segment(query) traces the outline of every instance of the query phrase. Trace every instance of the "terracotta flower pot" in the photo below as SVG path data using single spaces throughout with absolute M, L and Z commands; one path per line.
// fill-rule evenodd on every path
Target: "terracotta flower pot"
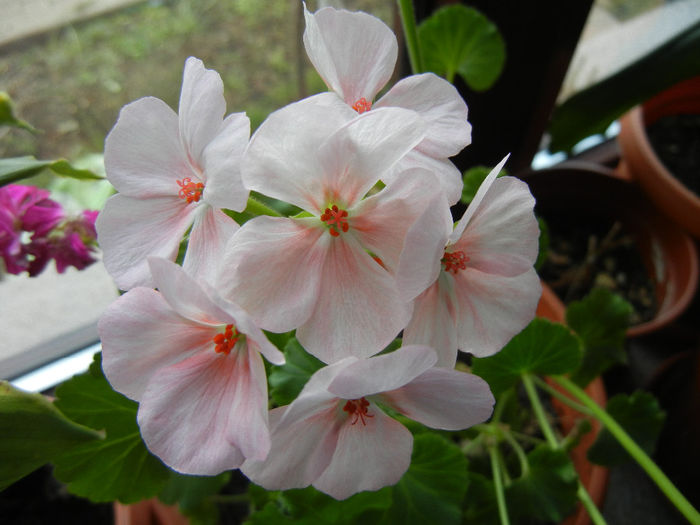
M 696 77 L 680 83 L 668 90 L 650 99 L 641 106 L 635 107 L 620 119 L 621 128 L 618 140 L 622 155 L 621 170 L 627 173 L 640 184 L 649 197 L 660 210 L 696 238 L 700 239 L 700 196 L 689 189 L 669 171 L 659 158 L 651 145 L 646 128 L 663 116 L 685 114 L 700 114 L 700 77 Z
M 591 463 L 586 459 L 586 453 L 595 440 L 601 429 L 600 423 L 596 420 L 590 419 L 592 427 L 592 431 L 584 435 L 577 446 L 571 452 L 572 461 L 583 485 L 590 495 L 595 504 L 600 508 L 604 501 L 608 479 L 608 469 Z M 537 316 L 557 322 L 565 322 L 565 306 L 552 290 L 543 282 L 543 292 L 537 308 Z M 554 409 L 558 415 L 562 431 L 567 434 L 583 416 L 567 405 L 553 398 L 552 403 Z M 586 393 L 600 405 L 605 406 L 607 398 L 602 378 L 598 377 L 585 388 Z M 579 502 L 576 511 L 562 522 L 563 525 L 587 525 L 591 523 L 589 515 Z M 554 383 L 550 382 L 551 386 L 561 391 Z
M 122 504 L 118 502 L 114 504 L 114 525 L 189 525 L 189 520 L 181 514 L 176 506 L 168 506 L 161 502 L 155 498 L 128 505 Z
M 546 219 L 552 229 L 561 221 L 582 226 L 580 230 L 585 231 L 587 224 L 619 221 L 623 230 L 632 236 L 642 262 L 641 271 L 645 270 L 653 286 L 653 292 L 656 302 L 656 312 L 650 320 L 632 326 L 628 331 L 628 336 L 637 336 L 650 333 L 665 326 L 677 318 L 687 307 L 693 299 L 698 283 L 698 253 L 692 238 L 659 212 L 636 186 L 620 177 L 611 170 L 597 165 L 579 162 L 571 162 L 564 166 L 526 173 L 522 177 L 528 184 L 537 201 L 536 211 Z

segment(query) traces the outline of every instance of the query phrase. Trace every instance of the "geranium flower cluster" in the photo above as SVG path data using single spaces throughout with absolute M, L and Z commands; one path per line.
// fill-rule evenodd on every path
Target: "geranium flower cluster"
M 455 228 L 449 210 L 461 194 L 461 175 L 448 159 L 471 142 L 466 105 L 452 85 L 430 73 L 399 80 L 380 100 L 373 100 L 392 75 L 399 46 L 387 25 L 367 14 L 327 8 L 306 16 L 305 46 L 309 57 L 331 91 L 295 102 L 269 115 L 249 141 L 249 121 L 243 113 L 226 114 L 221 77 L 193 57 L 186 61 L 178 114 L 157 98 L 143 98 L 124 107 L 105 144 L 106 175 L 120 193 L 111 197 L 96 223 L 106 266 L 124 293 L 100 320 L 105 375 L 116 390 L 139 402 L 138 421 L 146 446 L 169 466 L 182 473 L 210 475 L 238 467 L 253 481 L 271 490 L 314 486 L 338 499 L 398 482 L 410 464 L 412 433 L 384 411 L 389 408 L 432 428 L 458 430 L 487 420 L 495 402 L 487 384 L 477 376 L 454 370 L 458 349 L 480 356 L 494 354 L 532 319 L 541 290 L 533 266 L 537 251 L 538 227 L 533 214 L 534 202 L 525 184 L 511 177 L 495 178 L 506 159 L 490 174 Z M 284 364 L 284 356 L 262 332 L 292 332 L 307 351 L 327 364 L 313 375 L 293 403 L 269 410 L 264 358 L 274 366 Z M 290 217 L 259 215 L 240 226 L 223 210 L 244 211 L 251 190 L 293 205 L 301 211 Z M 403 331 L 403 346 L 394 352 L 378 354 Z M 174 263 L 184 236 L 188 241 L 182 267 Z
M 19 274 L 26 272 L 31 276 L 35 276 L 42 272 L 50 261 L 54 259 L 58 273 L 62 273 L 70 266 L 82 270 L 96 261 L 96 237 L 95 222 L 99 212 L 87 210 L 77 217 L 69 217 L 59 203 L 51 199 L 49 191 L 31 186 L 17 185 L 0 186 L 0 268 L 0 275 L 5 271 L 12 274 Z

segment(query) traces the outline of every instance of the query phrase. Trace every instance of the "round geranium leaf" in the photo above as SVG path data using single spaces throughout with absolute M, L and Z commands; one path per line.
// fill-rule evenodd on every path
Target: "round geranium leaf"
M 476 91 L 482 91 L 490 88 L 500 75 L 505 61 L 505 46 L 502 36 L 495 25 L 477 10 L 461 5 L 454 5 L 439 9 L 419 26 L 417 34 L 425 71 L 432 71 L 452 82 L 456 73 L 460 75 L 469 86 Z
M 517 383 L 521 375 L 527 373 L 552 375 L 568 373 L 577 368 L 582 360 L 582 344 L 579 338 L 563 325 L 536 318 L 521 332 L 512 339 L 498 354 L 485 358 L 475 358 L 472 371 L 488 382 L 495 396 Z

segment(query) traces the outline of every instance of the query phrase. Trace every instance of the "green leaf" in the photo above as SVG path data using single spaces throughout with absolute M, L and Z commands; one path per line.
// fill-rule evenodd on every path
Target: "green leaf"
M 538 255 L 534 265 L 535 269 L 539 271 L 547 258 L 549 250 L 550 239 L 549 232 L 549 228 L 546 222 L 542 217 L 538 217 L 539 234 L 538 243 Z
M 544 521 L 559 522 L 573 510 L 577 500 L 578 477 L 570 458 L 563 449 L 554 450 L 544 443 L 528 453 L 529 471 L 514 481 L 506 490 L 506 499 L 512 517 L 519 516 L 528 517 Z
M 102 438 L 100 434 L 70 420 L 63 414 L 44 396 L 25 392 L 14 388 L 7 381 L 0 381 L 0 456 L 0 490 L 4 489 L 15 481 L 23 477 L 67 450 L 84 443 L 88 443 Z
M 582 348 L 580 339 L 569 331 L 565 326 L 542 319 L 536 318 L 521 332 L 512 339 L 498 354 L 485 358 L 474 358 L 472 372 L 486 380 L 495 396 L 515 385 L 523 373 L 544 374 L 562 374 L 570 372 L 579 366 L 582 356 Z
M 74 168 L 70 163 L 63 159 L 52 161 L 38 160 L 31 156 L 26 156 L 22 157 L 17 157 L 0 159 L 0 186 L 16 182 L 35 175 L 48 168 L 58 175 L 84 180 L 102 180 L 102 177 L 88 170 Z
M 604 132 L 610 124 L 628 110 L 660 92 L 687 78 L 697 75 L 700 52 L 700 21 L 689 27 L 625 68 L 574 95 L 554 110 L 549 129 L 551 137 L 550 150 L 554 152 L 562 150 L 570 150 L 581 140 L 589 136 Z
M 219 520 L 218 508 L 211 496 L 217 495 L 230 478 L 230 472 L 226 472 L 217 476 L 192 476 L 177 473 L 173 471 L 167 483 L 159 495 L 160 500 L 169 505 L 178 504 L 180 512 L 196 523 L 216 525 Z
M 476 166 L 466 170 L 463 174 L 463 187 L 461 201 L 467 205 L 472 201 L 481 185 L 490 172 L 492 168 L 484 166 Z M 507 175 L 506 170 L 501 170 L 497 177 Z
M 297 396 L 313 373 L 324 366 L 322 362 L 307 352 L 295 338 L 291 338 L 286 345 L 284 351 L 286 364 L 272 369 L 269 376 L 270 394 L 272 400 L 277 406 L 289 405 Z
M 4 125 L 16 127 L 24 129 L 33 133 L 38 131 L 26 122 L 18 118 L 14 115 L 13 104 L 11 99 L 8 93 L 0 91 L 0 126 Z
M 464 508 L 463 523 L 470 525 L 500 525 L 500 522 L 494 485 L 492 480 L 482 474 L 470 471 L 468 474 L 468 488 Z
M 411 465 L 406 473 L 392 489 L 393 502 L 382 518 L 380 523 L 388 525 L 399 523 L 406 525 L 426 525 L 433 524 L 440 525 L 459 524 L 461 520 L 461 508 L 467 489 L 467 461 L 458 446 L 435 434 L 423 433 L 415 437 Z
M 606 410 L 625 430 L 630 436 L 647 454 L 652 455 L 654 451 L 656 441 L 664 423 L 665 415 L 658 402 L 652 394 L 642 391 L 637 391 L 630 395 L 619 394 L 608 400 Z M 592 462 L 602 465 L 611 466 L 623 463 L 631 458 L 607 429 L 603 429 L 595 442 L 588 451 L 588 459 Z
M 584 356 L 580 367 L 573 375 L 571 379 L 578 384 L 583 387 L 613 364 L 625 362 L 626 358 L 624 344 L 630 316 L 633 311 L 633 307 L 621 297 L 604 288 L 597 288 L 582 300 L 570 303 L 565 314 L 568 326 L 574 330 L 584 343 Z
M 75 494 L 98 502 L 118 500 L 123 503 L 132 503 L 155 496 L 163 487 L 170 477 L 170 470 L 147 450 L 141 438 L 136 421 L 137 404 L 113 390 L 102 373 L 99 353 L 87 373 L 75 376 L 58 387 L 56 405 L 62 412 L 75 421 L 97 430 L 105 430 L 106 435 L 104 439 L 75 447 L 55 459 L 55 476 L 68 485 L 68 489 Z
M 425 69 L 434 72 L 452 82 L 457 72 L 474 91 L 482 91 L 491 87 L 501 73 L 505 59 L 505 44 L 496 26 L 477 10 L 461 5 L 454 5 L 441 8 L 436 11 L 418 27 L 419 46 Z

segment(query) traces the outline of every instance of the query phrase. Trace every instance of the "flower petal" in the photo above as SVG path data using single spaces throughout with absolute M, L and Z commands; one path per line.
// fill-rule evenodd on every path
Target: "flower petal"
M 216 354 L 213 348 L 207 352 L 201 352 L 186 360 L 158 371 L 151 379 L 139 407 L 138 421 L 144 441 L 150 450 L 172 468 L 179 472 L 197 475 L 214 475 L 240 466 L 246 457 L 262 459 L 268 454 L 270 443 L 267 422 L 267 393 L 264 369 L 259 354 L 236 348 L 228 355 Z
M 137 199 L 118 194 L 109 198 L 96 222 L 99 243 L 103 251 L 103 260 L 106 268 L 120 289 L 127 290 L 136 286 L 151 286 L 152 282 L 147 262 L 148 255 L 174 260 L 184 234 L 192 223 L 197 206 L 187 205 L 177 197 L 167 197 L 143 199 Z
M 399 81 L 376 103 L 375 108 L 386 107 L 400 107 L 417 111 L 427 124 L 426 136 L 417 147 L 418 150 L 433 158 L 446 158 L 456 155 L 465 147 L 471 143 L 471 124 L 467 121 L 468 113 L 467 105 L 452 84 L 432 73 L 426 73 L 407 77 Z
M 415 299 L 412 318 L 403 332 L 403 340 L 404 344 L 426 345 L 436 350 L 438 357 L 437 367 L 455 368 L 458 347 L 457 338 L 458 308 L 453 288 L 453 278 L 441 271 L 438 280 Z
M 311 15 L 305 7 L 306 28 L 303 39 L 307 53 L 314 66 L 329 88 L 336 92 L 351 107 L 362 97 L 371 102 L 378 91 L 387 83 L 393 72 L 398 50 L 396 38 L 390 28 L 377 18 L 362 12 L 351 12 L 329 8 L 322 9 Z
M 152 375 L 159 369 L 187 358 L 196 352 L 208 348 L 213 348 L 212 341 L 213 334 L 211 326 L 204 326 L 184 318 L 172 310 L 161 294 L 149 288 L 134 288 L 114 301 L 101 316 L 98 327 L 103 349 L 102 366 L 107 378 L 114 389 L 132 399 L 139 401 Z
M 522 330 L 534 317 L 536 308 L 541 292 L 541 286 L 538 276 L 533 268 L 515 277 L 509 277 L 484 273 L 474 269 L 468 268 L 455 276 L 455 292 L 458 303 L 458 343 L 459 349 L 479 357 L 489 356 L 499 351 L 511 338 Z
M 331 240 L 326 246 L 327 253 L 325 258 L 315 269 L 320 286 L 312 314 L 306 322 L 298 328 L 296 335 L 299 341 L 310 353 L 326 363 L 333 363 L 349 356 L 368 357 L 377 353 L 390 343 L 407 323 L 410 316 L 410 306 L 402 301 L 394 280 L 388 272 L 376 262 L 351 235 L 343 234 L 337 238 L 323 235 Z
M 382 355 L 349 363 L 338 373 L 328 387 L 328 391 L 342 399 L 355 399 L 402 387 L 430 368 L 436 363 L 437 357 L 432 349 L 425 346 L 410 345 L 402 347 L 395 351 Z
M 236 211 L 242 211 L 246 208 L 249 191 L 243 184 L 240 170 L 244 151 L 248 144 L 250 133 L 250 122 L 245 113 L 236 113 L 230 115 L 224 120 L 218 133 L 206 147 L 203 153 L 204 171 L 206 175 L 206 183 L 203 195 L 203 200 L 215 208 L 224 208 Z
M 213 283 L 216 277 L 226 245 L 233 235 L 239 228 L 238 224 L 223 212 L 206 205 L 200 206 L 191 230 L 183 264 L 185 271 L 197 279 Z
M 374 417 L 366 418 L 366 425 L 358 423 L 352 425 L 349 417 L 340 430 L 335 452 L 329 465 L 320 477 L 314 481 L 313 486 L 319 490 L 339 500 L 345 499 L 360 491 L 375 490 L 398 482 L 410 465 L 413 443 L 413 438 L 410 432 L 402 425 L 382 412 L 376 405 L 370 403 L 369 412 Z
M 248 311 L 262 328 L 275 332 L 284 332 L 294 329 L 306 321 L 313 310 L 316 302 L 329 239 L 322 227 L 309 227 L 309 220 L 297 220 L 284 218 L 258 217 L 247 222 L 233 237 L 227 248 L 222 265 L 223 270 L 217 279 L 217 285 L 222 297 L 231 299 Z
M 178 116 L 170 107 L 161 100 L 153 97 L 146 97 L 124 106 L 115 125 L 106 138 L 104 159 L 107 177 L 112 185 L 121 193 L 127 196 L 140 198 L 170 196 L 177 196 L 179 189 L 176 180 L 195 176 L 180 143 L 178 128 Z
M 472 215 L 460 239 L 454 243 L 454 249 L 463 251 L 469 258 L 468 265 L 483 272 L 515 277 L 531 268 L 537 258 L 538 250 L 539 227 L 533 211 L 535 201 L 525 183 L 513 177 L 504 177 L 495 180 Z
M 394 409 L 412 419 L 432 428 L 447 430 L 461 430 L 485 421 L 491 416 L 495 400 L 487 383 L 479 377 L 472 374 L 441 368 L 432 368 L 398 389 L 386 392 L 379 397 Z
M 223 93 L 223 83 L 217 71 L 205 69 L 202 61 L 194 57 L 189 57 L 185 62 L 179 106 L 179 123 L 180 137 L 183 143 L 183 147 L 188 154 L 188 160 L 196 171 L 202 172 L 204 167 L 204 150 L 219 132 L 226 109 L 226 104 Z

